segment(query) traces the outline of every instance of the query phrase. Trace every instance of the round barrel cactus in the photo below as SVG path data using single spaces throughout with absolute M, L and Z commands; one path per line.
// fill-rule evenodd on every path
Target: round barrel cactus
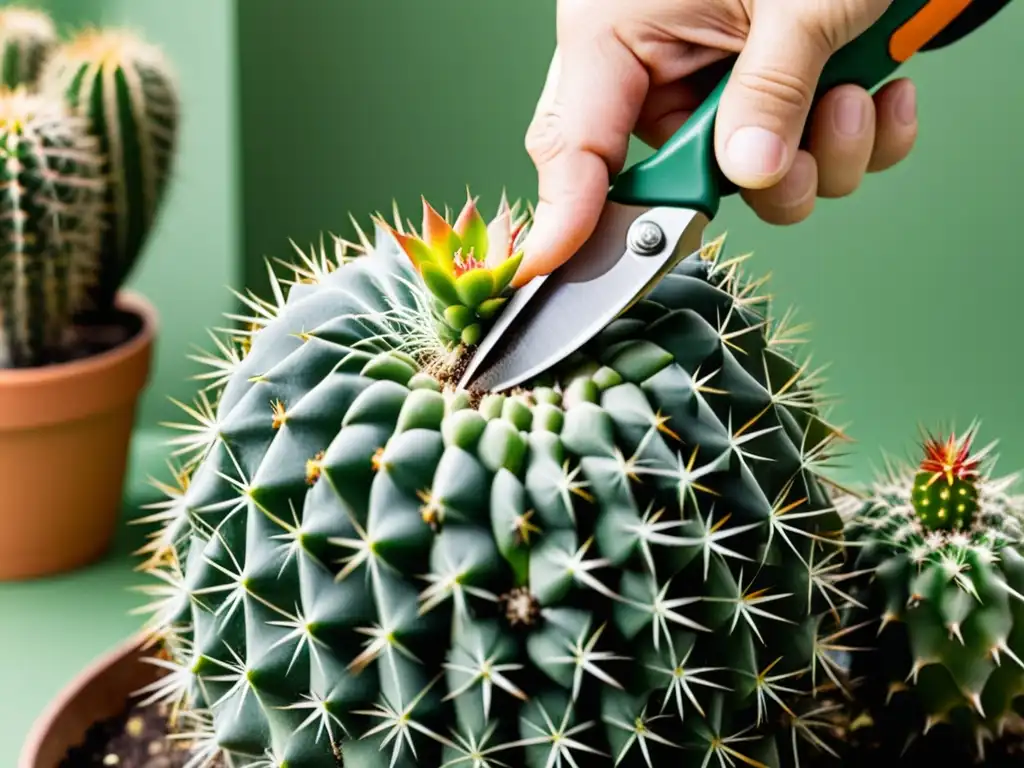
M 0 366 L 19 367 L 39 366 L 65 359 L 73 343 L 71 323 L 75 313 L 88 305 L 88 291 L 95 277 L 102 220 L 103 193 L 102 158 L 85 122 L 69 113 L 62 101 L 27 91 L 22 85 L 12 90 L 0 85 L 0 236 Z
M 487 227 L 471 201 L 453 224 L 426 204 L 422 233 L 377 219 L 373 237 L 305 256 L 294 265 L 294 278 L 274 283 L 274 301 L 250 298 L 249 342 L 218 341 L 223 352 L 175 441 L 176 479 L 148 521 L 158 523 L 143 566 L 154 575 L 151 629 L 168 674 L 144 692 L 174 705 L 175 719 L 194 746 L 197 763 L 223 754 L 233 765 L 344 768 L 621 766 L 794 765 L 802 753 L 828 754 L 816 692 L 832 684 L 843 527 L 823 479 L 828 459 L 841 434 L 823 415 L 818 373 L 788 355 L 800 332 L 787 315 L 776 323 L 743 269 L 744 257 L 726 258 L 719 239 L 684 260 L 644 298 L 576 353 L 529 384 L 501 393 L 459 390 L 456 375 L 473 346 L 437 322 L 451 280 L 468 310 L 491 299 L 458 291 L 460 279 L 517 257 L 507 205 Z M 469 243 L 477 258 L 449 271 Z
M 978 429 L 974 425 L 962 434 L 925 438 L 918 466 L 892 462 L 855 509 L 846 531 L 852 554 L 848 565 L 856 572 L 850 590 L 856 602 L 848 615 L 850 643 L 859 649 L 850 655 L 850 669 L 865 716 L 864 744 L 892 758 L 909 750 L 910 756 L 941 758 L 943 764 L 970 764 L 980 758 L 1017 753 L 1011 764 L 1019 764 L 1024 743 L 1024 553 L 1022 535 L 1024 496 L 1013 493 L 1017 475 L 995 476 L 992 443 L 976 451 L 972 445 Z
M 92 292 L 94 308 L 101 312 L 112 305 L 117 292 L 133 270 L 157 218 L 169 180 L 178 141 L 179 121 L 179 100 L 176 79 L 160 49 L 124 29 L 87 29 L 57 48 L 49 58 L 40 77 L 40 90 L 65 99 L 75 113 L 87 118 L 91 132 L 98 137 L 106 165 L 107 190 L 102 257 Z

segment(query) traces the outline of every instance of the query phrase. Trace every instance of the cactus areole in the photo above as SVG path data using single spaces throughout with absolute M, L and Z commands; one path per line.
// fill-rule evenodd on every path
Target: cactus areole
M 642 300 L 564 363 L 511 392 L 466 392 L 453 375 L 506 297 L 520 257 L 516 244 L 525 222 L 504 199 L 488 224 L 471 197 L 453 222 L 426 203 L 421 229 L 377 218 L 374 237 L 301 256 L 288 280 L 273 278 L 273 301 L 244 296 L 254 313 L 241 323 L 248 341 L 224 337 L 174 451 L 181 465 L 151 520 L 159 522 L 144 568 L 156 576 L 151 630 L 168 654 L 170 674 L 147 691 L 149 700 L 171 701 L 195 746 L 197 763 L 223 754 L 228 764 L 317 768 L 629 766 L 794 765 L 801 753 L 828 752 L 817 726 L 815 691 L 830 676 L 842 522 L 821 480 L 839 433 L 824 417 L 816 372 L 788 354 L 802 329 L 766 314 L 767 303 L 743 271 L 745 257 L 725 258 L 720 239 L 683 261 Z

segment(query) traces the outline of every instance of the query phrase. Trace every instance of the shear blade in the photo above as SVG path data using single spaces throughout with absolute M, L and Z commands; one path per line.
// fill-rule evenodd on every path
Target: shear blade
M 534 280 L 514 295 L 475 353 L 460 382 L 460 387 L 490 392 L 506 390 L 548 370 L 579 349 L 650 290 L 679 261 L 700 248 L 708 219 L 701 213 L 688 209 L 626 206 L 608 202 L 593 235 L 567 263 L 551 274 Z M 659 250 L 648 256 L 627 246 L 629 229 L 642 219 L 658 226 L 664 239 Z

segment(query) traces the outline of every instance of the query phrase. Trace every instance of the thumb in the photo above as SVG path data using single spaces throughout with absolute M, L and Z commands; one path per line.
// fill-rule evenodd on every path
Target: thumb
M 646 70 L 614 36 L 597 34 L 564 41 L 557 50 L 546 85 L 526 137 L 526 146 L 538 174 L 538 199 L 528 235 L 523 242 L 524 258 L 512 284 L 520 287 L 537 276 L 549 273 L 573 256 L 595 229 L 605 201 L 610 177 L 620 170 L 626 159 L 629 139 L 639 114 L 648 84 Z
M 783 179 L 794 161 L 820 76 L 828 59 L 836 49 L 847 41 L 823 32 L 826 22 L 795 11 L 794 6 L 807 4 L 788 1 L 761 3 L 755 12 L 749 34 L 722 95 L 716 120 L 715 139 L 716 156 L 723 173 L 741 189 L 769 188 Z

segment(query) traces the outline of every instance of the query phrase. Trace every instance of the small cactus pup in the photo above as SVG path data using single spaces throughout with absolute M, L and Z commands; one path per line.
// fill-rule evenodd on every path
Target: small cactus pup
M 21 85 L 30 91 L 35 89 L 44 62 L 59 41 L 55 26 L 50 16 L 37 9 L 14 5 L 0 8 L 0 77 L 0 85 L 13 89 Z
M 14 89 L 0 86 L 0 367 L 36 367 L 65 360 L 79 351 L 73 331 L 73 317 L 88 301 L 87 291 L 95 274 L 101 230 L 103 193 L 102 160 L 95 138 L 88 133 L 86 121 L 71 114 L 63 101 L 27 91 L 22 85 Z
M 520 235 L 525 232 L 528 216 L 519 216 L 518 204 L 510 207 L 503 193 L 497 214 L 490 224 L 484 221 L 473 198 L 468 198 L 453 226 L 447 217 L 442 217 L 424 198 L 421 234 L 388 228 L 416 268 L 432 296 L 432 307 L 437 320 L 438 335 L 449 350 L 461 345 L 475 346 L 506 302 L 510 292 L 509 286 L 524 255 L 514 250 Z
M 486 236 L 470 206 L 449 232 L 431 212 L 418 241 L 383 222 L 335 255 L 305 254 L 293 266 L 295 277 L 273 279 L 271 300 L 252 298 L 248 345 L 217 336 L 222 354 L 188 412 L 170 457 L 180 464 L 164 501 L 145 520 L 156 524 L 141 567 L 154 576 L 149 631 L 166 655 L 167 676 L 145 690 L 141 701 L 170 703 L 200 765 L 222 756 L 224 764 L 312 768 L 566 767 L 681 768 L 739 765 L 776 768 L 831 749 L 818 730 L 824 706 L 815 694 L 830 685 L 841 592 L 842 521 L 828 493 L 827 468 L 843 436 L 824 416 L 819 370 L 789 356 L 801 333 L 788 314 L 772 318 L 758 280 L 744 276 L 745 256 L 726 257 L 722 238 L 686 258 L 649 293 L 564 363 L 508 393 L 465 391 L 436 362 L 471 353 L 438 318 L 438 281 L 453 280 L 460 305 L 475 312 L 506 283 L 513 217 L 503 205 Z M 461 250 L 464 259 L 494 256 L 486 288 L 466 295 L 444 258 Z
M 102 315 L 112 309 L 116 294 L 133 270 L 157 218 L 171 174 L 178 141 L 179 121 L 179 94 L 174 74 L 160 49 L 123 29 L 87 29 L 57 48 L 47 62 L 40 79 L 40 89 L 65 98 L 75 112 L 87 118 L 106 161 L 107 196 L 104 235 L 97 278 L 91 292 L 93 309 Z
M 847 524 L 847 538 L 852 550 L 851 566 L 863 575 L 853 594 L 860 607 L 852 610 L 849 621 L 864 637 L 852 659 L 851 675 L 858 683 L 875 739 L 894 754 L 910 749 L 927 750 L 927 754 L 970 762 L 994 754 L 1017 749 L 1018 761 L 1024 754 L 1024 599 L 1024 546 L 1022 524 L 1024 496 L 1012 492 L 1018 474 L 999 476 L 993 473 L 995 442 L 975 451 L 976 424 L 960 435 L 925 436 L 917 467 L 891 462 Z

